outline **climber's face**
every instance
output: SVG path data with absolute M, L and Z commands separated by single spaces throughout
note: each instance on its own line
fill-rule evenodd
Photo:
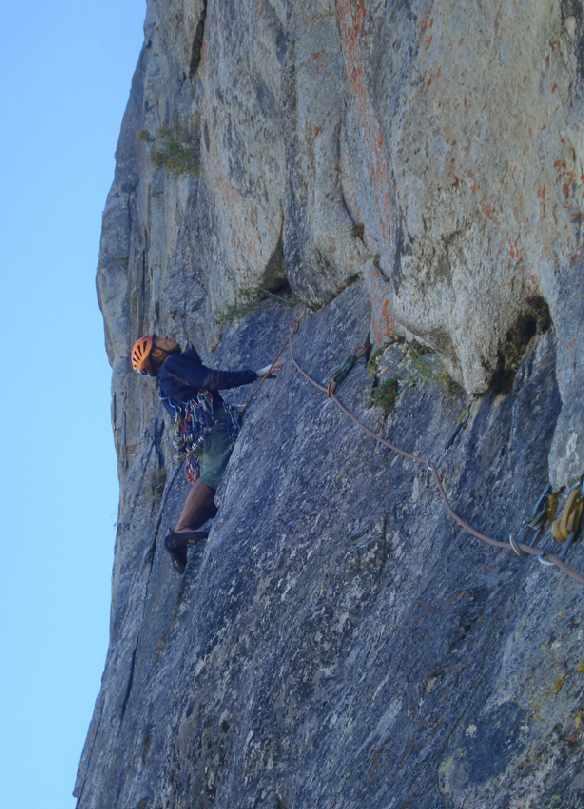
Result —
M 154 340 L 151 357 L 154 373 L 156 373 L 168 355 L 178 350 L 178 343 L 173 338 L 156 336 Z
M 178 346 L 177 342 L 173 338 L 167 337 L 156 336 L 154 340 L 154 351 L 159 349 L 167 353 L 172 353 L 177 350 Z

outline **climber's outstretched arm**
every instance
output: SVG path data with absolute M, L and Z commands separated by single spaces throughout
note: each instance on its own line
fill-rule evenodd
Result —
M 174 378 L 175 383 L 182 386 L 213 392 L 245 385 L 255 381 L 259 377 L 254 371 L 247 369 L 239 371 L 227 371 L 210 369 L 203 364 L 194 352 L 171 355 L 166 361 L 163 368 L 163 373 Z
M 233 388 L 248 384 L 258 379 L 258 374 L 252 370 L 234 371 L 211 370 L 203 366 L 201 370 L 205 372 L 204 380 L 200 387 L 211 392 Z

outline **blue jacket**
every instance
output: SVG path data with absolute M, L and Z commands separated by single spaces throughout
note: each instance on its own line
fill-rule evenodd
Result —
M 209 391 L 213 396 L 213 405 L 216 410 L 224 404 L 218 390 L 228 389 L 251 383 L 258 378 L 257 374 L 252 370 L 232 371 L 213 370 L 203 364 L 197 352 L 191 347 L 180 353 L 171 354 L 163 363 L 157 375 L 157 380 L 160 397 L 167 410 L 172 413 L 173 406 L 178 406 L 192 399 L 201 391 Z

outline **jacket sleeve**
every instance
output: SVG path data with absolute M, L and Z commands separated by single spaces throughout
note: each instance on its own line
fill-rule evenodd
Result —
M 185 354 L 173 356 L 167 360 L 168 366 L 167 370 L 181 384 L 194 388 L 213 392 L 245 385 L 255 381 L 258 377 L 256 373 L 250 370 L 232 371 L 215 370 L 207 368 L 196 355 Z
M 201 387 L 212 392 L 236 387 L 252 383 L 258 379 L 257 374 L 251 370 L 233 371 L 212 370 L 202 366 L 201 370 L 205 372 L 204 381 Z

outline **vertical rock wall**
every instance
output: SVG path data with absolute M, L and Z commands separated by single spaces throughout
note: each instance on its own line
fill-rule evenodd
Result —
M 580 742 L 580 589 L 536 565 L 477 548 L 453 529 L 423 474 L 381 453 L 288 370 L 256 398 L 219 495 L 222 506 L 207 545 L 193 555 L 183 581 L 171 572 L 161 544 L 185 493 L 154 387 L 129 371 L 128 349 L 140 333 L 165 333 L 195 344 L 211 366 L 261 366 L 286 342 L 291 318 L 308 311 L 295 350 L 322 380 L 369 334 L 377 350 L 373 377 L 361 367 L 352 373 L 345 394 L 363 419 L 412 451 L 424 451 L 443 466 L 451 495 L 465 515 L 502 538 L 520 529 L 545 483 L 560 487 L 584 472 L 580 345 L 584 327 L 581 230 L 584 219 L 582 3 L 571 0 L 468 2 L 413 0 L 271 0 L 149 0 L 142 49 L 118 145 L 116 176 L 104 212 L 97 287 L 113 374 L 113 420 L 121 492 L 115 557 L 110 649 L 76 787 L 80 809 L 219 807 L 555 806 L 584 805 L 575 765 Z M 372 404 L 370 387 L 395 379 L 400 396 L 389 415 Z

